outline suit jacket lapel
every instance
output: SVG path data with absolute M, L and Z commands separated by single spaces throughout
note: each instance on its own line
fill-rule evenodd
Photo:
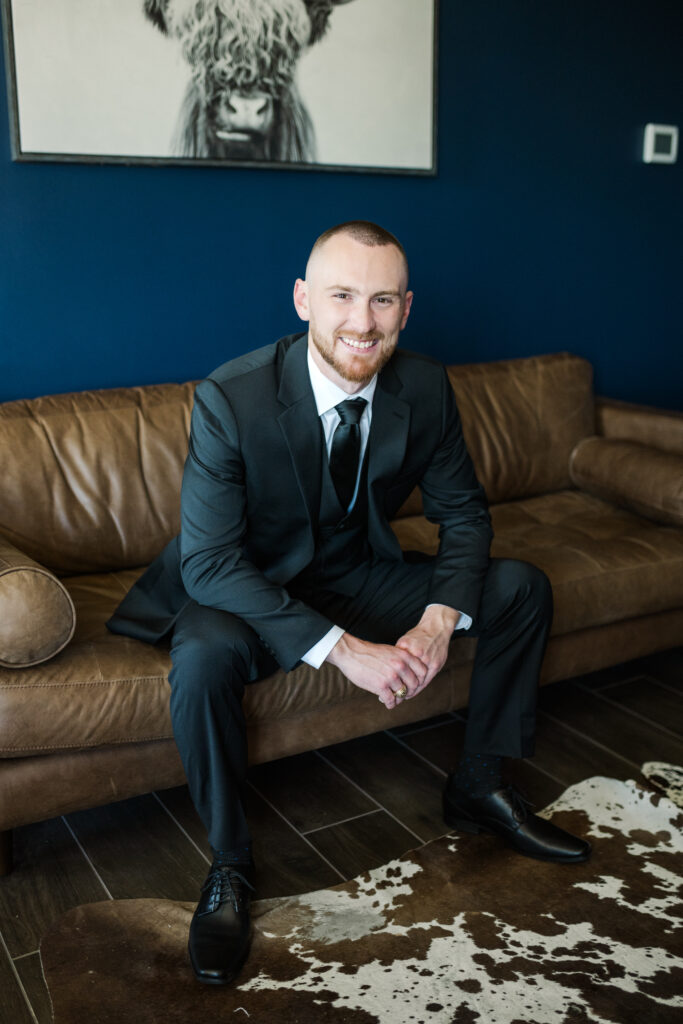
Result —
M 320 424 L 307 366 L 307 336 L 303 335 L 291 345 L 284 356 L 277 398 L 285 407 L 278 420 L 289 450 L 298 484 L 306 504 L 312 531 L 316 532 L 320 509 L 322 444 Z M 383 491 L 398 474 L 405 455 L 410 421 L 410 405 L 399 397 L 403 386 L 390 361 L 379 376 L 373 402 L 371 427 L 368 447 L 369 535 L 374 547 L 389 557 L 396 557 L 398 545 L 393 535 L 387 539 L 382 517 Z
M 379 375 L 373 402 L 371 427 L 369 439 L 368 481 L 371 488 L 379 480 L 389 485 L 402 465 L 406 449 L 410 420 L 410 405 L 399 397 L 403 385 L 390 362 Z
M 399 472 L 405 456 L 410 422 L 410 405 L 399 397 L 403 385 L 390 362 L 380 374 L 373 401 L 371 425 L 368 448 L 368 485 L 369 491 L 368 534 L 371 545 L 378 555 L 388 558 L 400 557 L 400 547 L 393 531 L 387 529 L 384 513 L 384 492 Z
M 307 508 L 313 532 L 319 516 L 321 483 L 320 474 L 322 447 L 320 424 L 307 365 L 307 336 L 303 335 L 289 347 L 284 356 L 277 399 L 286 407 L 277 419 L 285 438 L 294 467 L 295 474 Z

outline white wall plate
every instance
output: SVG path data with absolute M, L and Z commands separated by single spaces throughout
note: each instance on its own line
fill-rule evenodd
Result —
M 664 163 L 671 164 L 676 162 L 678 149 L 678 135 L 679 131 L 677 126 L 648 123 L 645 129 L 643 152 L 643 161 L 647 163 Z

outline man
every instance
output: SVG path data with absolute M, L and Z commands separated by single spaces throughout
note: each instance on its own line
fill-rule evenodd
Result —
M 197 387 L 181 502 L 181 531 L 124 600 L 110 624 L 112 629 L 153 641 L 172 629 L 171 714 L 193 801 L 207 829 L 214 859 L 190 928 L 189 951 L 195 974 L 203 982 L 223 985 L 235 977 L 248 951 L 253 862 L 243 803 L 247 757 L 242 701 L 245 685 L 282 667 L 289 671 L 302 660 L 317 668 L 326 660 L 390 709 L 419 695 L 443 667 L 455 631 L 468 630 L 479 639 L 472 679 L 465 753 L 443 792 L 446 824 L 468 832 L 493 831 L 522 854 L 553 861 L 578 862 L 589 856 L 589 845 L 530 813 L 521 796 L 501 782 L 501 758 L 530 756 L 533 747 L 536 687 L 553 609 L 547 577 L 527 563 L 489 558 L 491 531 L 485 499 L 464 444 L 453 394 L 444 368 L 429 358 L 396 349 L 412 304 L 405 253 L 393 234 L 362 220 L 333 227 L 314 243 L 304 278 L 296 280 L 293 304 L 310 329 L 226 363 Z M 440 547 L 434 559 L 405 560 L 388 523 L 415 485 L 421 486 L 426 517 L 440 525 Z

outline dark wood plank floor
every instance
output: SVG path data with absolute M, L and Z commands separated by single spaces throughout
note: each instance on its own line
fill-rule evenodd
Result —
M 441 817 L 441 790 L 445 776 L 457 760 L 465 730 L 465 715 L 455 714 L 252 768 L 250 776 L 250 818 L 258 867 L 259 898 L 287 895 L 333 885 L 447 832 Z M 37 952 L 41 936 L 68 908 L 99 900 L 148 897 L 195 901 L 209 861 L 208 843 L 184 786 L 19 829 L 15 835 L 16 865 L 14 872 L 0 882 L 0 1024 L 50 1024 L 51 1013 Z M 539 807 L 553 800 L 566 786 L 595 774 L 638 779 L 643 761 L 654 760 L 683 764 L 683 647 L 547 687 L 541 691 L 536 758 L 511 766 L 512 777 Z

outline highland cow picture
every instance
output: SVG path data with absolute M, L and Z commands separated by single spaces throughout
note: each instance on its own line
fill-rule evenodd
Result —
M 436 0 L 2 0 L 14 159 L 39 160 L 340 169 L 426 174 L 435 174 L 435 76 Z

